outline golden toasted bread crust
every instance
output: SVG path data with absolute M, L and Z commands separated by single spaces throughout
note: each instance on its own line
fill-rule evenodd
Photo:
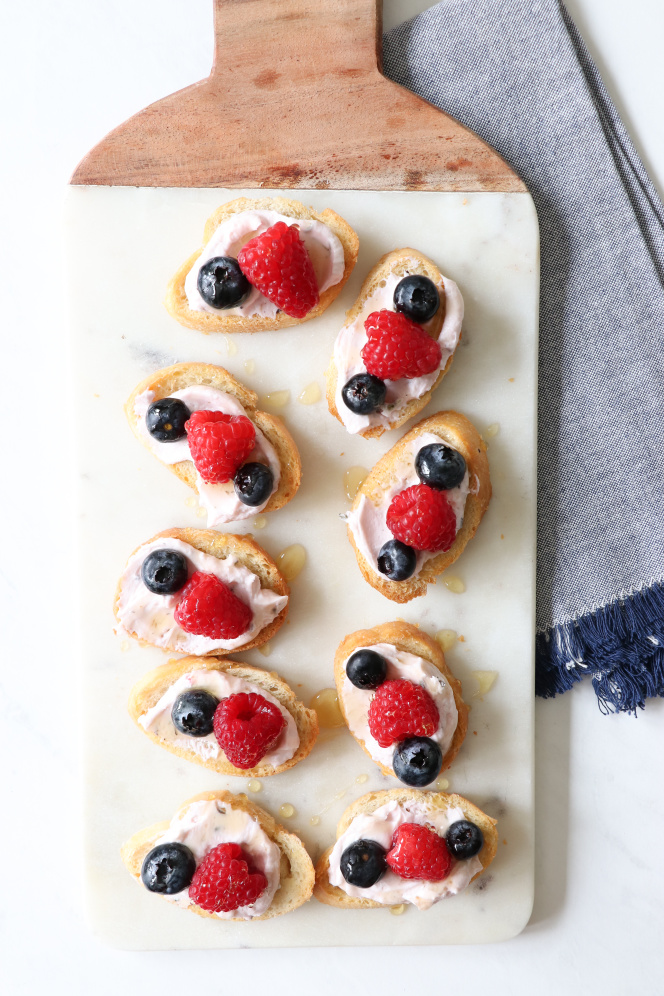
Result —
M 300 839 L 275 821 L 271 815 L 251 802 L 242 794 L 237 795 L 224 791 L 201 793 L 186 801 L 175 816 L 181 815 L 193 802 L 204 800 L 217 800 L 233 809 L 246 812 L 259 823 L 264 832 L 280 849 L 282 856 L 282 864 L 280 885 L 267 911 L 254 920 L 264 920 L 292 911 L 311 898 L 314 881 L 314 870 L 311 860 Z M 153 825 L 135 834 L 121 848 L 121 857 L 130 874 L 141 884 L 140 875 L 143 861 L 156 842 L 168 829 L 170 821 L 164 821 Z M 218 920 L 217 916 L 193 904 L 186 909 L 200 916 Z M 230 918 L 237 921 L 242 918 Z
M 302 324 L 321 315 L 341 292 L 355 265 L 359 248 L 359 240 L 357 235 L 344 219 L 331 209 L 317 212 L 297 201 L 280 197 L 269 197 L 253 199 L 243 197 L 223 204 L 208 218 L 204 230 L 203 245 L 182 264 L 168 285 L 165 303 L 167 310 L 181 325 L 207 333 L 220 332 L 251 332 L 275 330 Z M 235 316 L 194 311 L 189 308 L 184 286 L 186 277 L 219 225 L 233 215 L 250 210 L 271 210 L 297 220 L 314 220 L 324 223 L 339 238 L 344 250 L 345 266 L 343 275 L 339 282 L 322 293 L 318 305 L 307 314 L 304 319 L 296 319 L 280 311 L 274 318 Z
M 355 543 L 351 528 L 347 529 L 348 537 L 355 552 L 358 564 L 366 581 L 392 601 L 403 603 L 426 593 L 428 584 L 435 583 L 438 576 L 458 559 L 468 542 L 474 535 L 489 504 L 492 492 L 485 444 L 476 429 L 466 417 L 454 411 L 443 411 L 425 418 L 410 430 L 378 461 L 361 486 L 352 507 L 357 508 L 362 494 L 376 505 L 393 484 L 393 469 L 407 452 L 413 441 L 424 433 L 432 433 L 440 437 L 441 441 L 461 453 L 466 462 L 470 480 L 470 490 L 467 496 L 462 525 L 450 549 L 437 555 L 427 562 L 417 576 L 402 582 L 392 581 L 373 570 Z
M 351 734 L 343 698 L 343 689 L 345 674 L 345 663 L 352 653 L 361 647 L 369 647 L 376 644 L 385 643 L 391 644 L 398 650 L 419 656 L 430 663 L 439 670 L 452 689 L 458 714 L 458 721 L 451 744 L 443 758 L 441 772 L 449 768 L 456 756 L 465 738 L 468 724 L 468 709 L 462 697 L 462 690 L 460 680 L 456 679 L 447 666 L 442 648 L 439 643 L 415 626 L 404 622 L 389 622 L 370 629 L 357 631 L 346 636 L 336 651 L 334 663 L 334 673 L 340 708 Z M 393 770 L 372 758 L 384 775 L 396 777 Z M 354 737 L 368 756 L 372 756 L 361 738 Z
M 133 551 L 128 560 L 142 547 L 159 538 L 170 538 L 180 540 L 203 552 L 222 559 L 230 554 L 235 556 L 241 564 L 249 569 L 261 579 L 261 588 L 267 588 L 281 595 L 289 595 L 289 590 L 286 580 L 273 560 L 249 535 L 222 534 L 212 530 L 202 530 L 190 528 L 174 528 L 158 533 L 143 543 Z M 243 652 L 266 643 L 282 626 L 288 611 L 288 603 L 280 612 L 251 642 L 236 648 L 236 652 Z M 121 578 L 116 589 L 114 604 L 115 615 L 119 622 L 118 610 L 121 591 Z M 203 660 L 207 657 L 223 657 L 232 652 L 218 649 L 197 659 Z M 139 638 L 134 632 L 126 631 L 142 645 L 150 645 L 149 641 Z
M 148 448 L 145 438 L 138 431 L 139 420 L 135 410 L 136 399 L 147 391 L 153 392 L 155 401 L 170 396 L 176 391 L 195 385 L 208 386 L 234 397 L 243 407 L 247 416 L 265 436 L 275 449 L 281 468 L 281 478 L 277 489 L 270 498 L 262 513 L 274 511 L 288 503 L 297 492 L 301 479 L 301 461 L 296 445 L 281 419 L 256 408 L 257 395 L 245 387 L 223 368 L 212 364 L 192 362 L 176 364 L 158 371 L 141 381 L 129 397 L 124 407 L 125 413 L 131 427 L 138 439 Z M 173 464 L 163 464 L 193 490 L 197 492 L 195 467 L 190 459 Z
M 473 877 L 472 882 L 486 870 L 496 855 L 498 838 L 495 821 L 463 796 L 404 788 L 390 790 L 370 793 L 358 799 L 346 809 L 337 827 L 337 839 L 346 831 L 355 817 L 362 814 L 369 814 L 392 800 L 402 804 L 413 800 L 424 802 L 433 811 L 452 807 L 461 809 L 467 819 L 478 825 L 484 835 L 484 844 L 478 856 L 483 868 Z M 329 847 L 317 862 L 314 895 L 322 903 L 340 908 L 355 909 L 384 908 L 383 904 L 367 899 L 349 897 L 344 891 L 329 882 L 329 859 L 333 847 Z
M 405 248 L 392 251 L 383 256 L 369 273 L 363 284 L 359 295 L 353 306 L 347 312 L 344 325 L 351 324 L 361 312 L 367 299 L 377 288 L 381 280 L 392 274 L 418 273 L 428 277 L 437 285 L 441 300 L 441 306 L 427 331 L 434 339 L 438 338 L 444 320 L 446 299 L 441 274 L 435 263 L 419 251 L 409 248 Z M 398 428 L 417 415 L 429 402 L 431 395 L 451 366 L 454 354 L 452 353 L 429 391 L 417 399 L 413 399 L 405 405 L 399 417 L 390 426 L 390 431 Z M 326 373 L 326 394 L 329 411 L 343 424 L 336 405 L 336 394 L 338 375 L 333 355 Z M 387 430 L 381 426 L 374 426 L 357 433 L 366 438 L 378 438 Z
M 149 672 L 134 686 L 130 694 L 128 706 L 129 714 L 143 732 L 155 743 L 176 755 L 222 774 L 261 778 L 280 773 L 292 767 L 307 756 L 314 746 L 318 733 L 318 722 L 316 713 L 302 704 L 290 688 L 275 672 L 270 672 L 242 663 L 223 659 L 189 656 L 184 658 L 170 661 Z M 185 674 L 202 670 L 217 671 L 239 678 L 258 686 L 271 694 L 292 715 L 297 727 L 300 743 L 293 757 L 276 767 L 263 763 L 249 769 L 239 769 L 229 762 L 221 749 L 218 757 L 205 759 L 192 750 L 170 743 L 144 728 L 138 721 L 141 716 L 154 706 L 172 685 Z

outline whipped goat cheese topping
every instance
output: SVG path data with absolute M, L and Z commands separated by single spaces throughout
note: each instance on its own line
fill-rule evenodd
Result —
M 260 578 L 230 554 L 223 560 L 200 551 L 183 541 L 169 537 L 160 537 L 139 548 L 131 557 L 121 578 L 117 610 L 120 625 L 118 629 L 156 646 L 172 651 L 195 655 L 204 655 L 217 650 L 232 650 L 250 643 L 282 610 L 288 603 L 288 595 L 280 595 L 268 588 L 262 588 Z M 253 615 L 249 630 L 232 640 L 218 640 L 185 632 L 175 621 L 174 612 L 180 599 L 180 591 L 168 596 L 151 593 L 142 580 L 141 571 L 143 562 L 150 552 L 159 549 L 175 550 L 186 558 L 190 566 L 190 575 L 196 571 L 213 574 L 233 591 L 235 595 L 251 608 Z
M 200 800 L 190 804 L 179 816 L 174 817 L 165 833 L 153 845 L 176 842 L 186 845 L 193 853 L 197 866 L 214 847 L 224 843 L 238 843 L 250 858 L 254 868 L 266 877 L 267 886 L 254 903 L 229 912 L 221 912 L 212 914 L 220 919 L 250 919 L 261 915 L 267 911 L 279 886 L 281 851 L 262 829 L 258 821 L 242 810 L 234 809 L 219 800 Z M 185 908 L 193 904 L 186 889 L 174 895 L 163 894 L 163 898 Z
M 387 542 L 394 539 L 386 523 L 386 517 L 389 506 L 395 495 L 407 488 L 421 483 L 415 469 L 415 461 L 418 451 L 425 446 L 445 442 L 438 436 L 429 432 L 420 434 L 414 442 L 411 450 L 405 453 L 392 469 L 393 484 L 382 496 L 377 507 L 366 495 L 360 494 L 358 504 L 348 512 L 346 520 L 348 526 L 351 530 L 357 547 L 376 574 L 380 574 L 377 567 L 377 560 L 381 547 Z M 457 534 L 462 526 L 467 495 L 470 491 L 470 480 L 468 470 L 459 486 L 445 492 L 456 514 L 456 528 Z M 419 573 L 426 562 L 437 556 L 439 552 L 423 551 L 416 551 L 416 567 L 413 577 Z M 476 479 L 475 487 L 480 486 Z
M 186 736 L 174 726 L 171 716 L 173 704 L 180 694 L 193 688 L 202 688 L 220 700 L 239 693 L 257 694 L 278 707 L 286 722 L 279 741 L 271 751 L 261 758 L 259 765 L 269 765 L 276 768 L 292 758 L 299 746 L 300 740 L 295 720 L 288 710 L 272 695 L 260 686 L 229 673 L 206 669 L 187 672 L 176 680 L 164 693 L 155 705 L 139 716 L 138 722 L 146 731 L 175 746 L 193 751 L 205 760 L 219 757 L 221 749 L 213 733 L 203 737 Z
M 424 688 L 435 702 L 439 715 L 439 725 L 431 737 L 439 746 L 444 757 L 451 744 L 459 719 L 452 688 L 438 669 L 434 665 L 420 657 L 397 649 L 393 644 L 380 643 L 364 648 L 357 648 L 353 653 L 365 648 L 380 654 L 387 662 L 387 680 L 404 679 Z M 348 727 L 356 738 L 363 741 L 372 758 L 387 767 L 393 769 L 393 759 L 397 744 L 382 748 L 371 734 L 368 723 L 368 710 L 376 692 L 355 687 L 345 674 L 345 662 L 341 696 Z
M 424 911 L 446 896 L 455 894 L 466 888 L 472 879 L 483 867 L 478 856 L 462 861 L 455 861 L 449 875 L 440 882 L 430 882 L 418 879 L 403 879 L 388 867 L 382 876 L 373 886 L 362 888 L 349 884 L 343 877 L 340 867 L 341 856 L 346 847 L 360 839 L 368 839 L 378 842 L 386 851 L 390 850 L 394 833 L 403 823 L 414 823 L 427 826 L 443 837 L 450 825 L 458 820 L 465 819 L 463 811 L 457 807 L 440 810 L 427 808 L 421 801 L 409 801 L 402 804 L 392 800 L 369 814 L 362 814 L 354 818 L 347 830 L 337 840 L 330 854 L 328 878 L 331 884 L 343 890 L 349 897 L 367 899 L 386 905 L 393 905 L 409 902 Z
M 345 268 L 345 259 L 343 245 L 329 227 L 322 222 L 289 217 L 271 210 L 249 210 L 232 215 L 220 224 L 186 276 L 184 286 L 189 309 L 219 315 L 274 318 L 279 310 L 276 305 L 253 287 L 246 299 L 236 307 L 222 310 L 213 308 L 204 301 L 197 288 L 198 273 L 203 264 L 214 257 L 227 256 L 236 258 L 241 248 L 252 238 L 281 221 L 290 226 L 296 225 L 312 262 L 321 294 L 342 279 Z
M 405 378 L 395 381 L 386 381 L 386 397 L 382 410 L 366 415 L 354 413 L 345 405 L 342 395 L 343 386 L 355 375 L 367 371 L 360 353 L 368 340 L 364 325 L 365 321 L 372 312 L 383 310 L 394 310 L 393 296 L 397 284 L 406 276 L 418 272 L 418 264 L 413 261 L 411 270 L 407 269 L 402 275 L 390 274 L 366 300 L 359 315 L 351 322 L 343 326 L 336 339 L 334 349 L 334 360 L 337 371 L 335 398 L 336 409 L 346 429 L 354 434 L 375 426 L 390 428 L 408 402 L 421 397 L 430 390 L 458 344 L 464 312 L 464 302 L 458 287 L 452 280 L 442 277 L 442 284 L 438 285 L 439 292 L 444 290 L 445 306 L 445 318 L 437 341 L 441 348 L 441 360 L 438 368 L 429 374 L 416 378 Z M 421 326 L 426 330 L 431 328 L 433 320 Z
M 207 511 L 207 526 L 210 527 L 255 516 L 265 508 L 270 499 L 271 494 L 261 506 L 248 506 L 237 497 L 232 480 L 222 484 L 206 483 L 194 467 L 200 503 Z M 148 390 L 137 396 L 134 405 L 138 433 L 153 454 L 164 463 L 171 465 L 183 461 L 192 461 L 187 436 L 171 441 L 161 441 L 154 438 L 147 429 L 146 420 L 147 411 L 155 398 L 154 391 Z M 249 417 L 240 402 L 231 395 L 206 385 L 195 384 L 172 393 L 169 397 L 180 399 L 191 412 L 203 410 L 219 411 L 229 415 Z M 255 447 L 245 462 L 260 462 L 268 465 L 274 477 L 272 495 L 277 490 L 282 473 L 276 450 L 254 422 L 255 433 Z

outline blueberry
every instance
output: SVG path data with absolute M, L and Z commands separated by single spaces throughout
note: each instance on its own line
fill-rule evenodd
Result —
M 146 425 L 149 432 L 155 439 L 165 442 L 178 440 L 186 435 L 185 428 L 185 422 L 190 418 L 190 411 L 180 399 L 167 397 L 157 400 L 149 406 L 146 416 Z
M 368 888 L 374 885 L 384 873 L 387 867 L 385 849 L 375 841 L 364 839 L 360 839 L 347 847 L 341 855 L 340 866 L 343 877 L 349 884 L 362 888 Z
M 395 310 L 402 313 L 415 322 L 424 323 L 430 320 L 436 313 L 440 305 L 440 296 L 435 284 L 427 277 L 418 274 L 414 274 L 405 277 L 398 283 L 395 289 L 393 298 Z
M 387 662 L 381 655 L 374 651 L 367 649 L 361 649 L 354 653 L 349 659 L 346 665 L 346 674 L 351 683 L 358 688 L 369 690 L 375 690 L 385 679 L 387 675 Z
M 274 484 L 274 477 L 272 471 L 267 465 L 256 462 L 251 462 L 243 465 L 238 469 L 234 477 L 234 486 L 236 495 L 244 504 L 252 507 L 262 505 L 272 493 Z
M 415 787 L 426 786 L 435 780 L 442 767 L 442 754 L 440 748 L 436 742 L 427 737 L 416 736 L 406 739 L 397 745 L 393 758 L 393 766 L 396 776 L 407 785 Z
M 386 385 L 381 379 L 368 373 L 361 373 L 352 377 L 345 385 L 342 390 L 342 396 L 344 403 L 353 413 L 366 415 L 373 413 L 381 407 L 385 400 L 386 392 Z
M 471 858 L 478 854 L 484 843 L 483 833 L 477 825 L 467 820 L 460 820 L 453 823 L 448 829 L 445 838 L 448 849 L 455 858 L 462 860 Z
M 158 845 L 149 851 L 144 860 L 141 871 L 141 878 L 148 891 L 169 895 L 178 894 L 190 885 L 196 869 L 196 862 L 193 854 L 187 846 L 178 842 L 171 842 Z
M 151 593 L 166 595 L 175 593 L 183 587 L 187 581 L 188 571 L 187 561 L 183 555 L 175 551 L 166 549 L 153 550 L 143 561 L 141 572 L 143 582 Z
M 178 695 L 173 705 L 171 713 L 172 722 L 177 730 L 186 735 L 194 737 L 203 737 L 213 733 L 213 721 L 215 710 L 220 701 L 215 696 L 201 688 L 195 688 L 183 692 Z
M 413 548 L 398 540 L 394 539 L 385 543 L 380 549 L 377 561 L 378 570 L 391 580 L 396 581 L 406 580 L 414 573 L 416 566 L 416 554 Z
M 251 284 L 241 270 L 236 258 L 221 256 L 212 258 L 202 265 L 199 271 L 197 281 L 198 291 L 205 302 L 212 307 L 220 310 L 234 307 L 242 302 L 247 296 L 251 290 Z
M 416 455 L 415 468 L 421 482 L 439 490 L 447 490 L 457 487 L 462 481 L 466 473 L 466 462 L 461 453 L 441 443 L 423 446 Z

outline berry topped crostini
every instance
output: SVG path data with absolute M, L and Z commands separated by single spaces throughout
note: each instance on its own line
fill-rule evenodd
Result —
M 394 776 L 408 786 L 421 788 L 432 784 L 441 772 L 451 765 L 463 742 L 467 730 L 468 710 L 462 698 L 460 682 L 449 672 L 441 646 L 417 627 L 404 622 L 393 622 L 350 634 L 342 641 L 335 655 L 334 671 L 340 709 L 350 732 L 385 774 Z
M 161 532 L 133 552 L 117 587 L 115 603 L 118 632 L 166 650 L 199 656 L 210 654 L 222 655 L 239 648 L 247 650 L 264 644 L 283 624 L 287 612 L 289 591 L 286 581 L 274 562 L 250 537 L 219 534 L 211 530 L 174 529 Z
M 164 464 L 198 494 L 200 503 L 207 511 L 209 527 L 236 521 L 281 508 L 293 498 L 300 484 L 301 464 L 296 445 L 281 419 L 257 409 L 257 395 L 246 388 L 221 367 L 203 363 L 182 363 L 158 371 L 143 380 L 132 393 L 125 406 L 127 418 L 137 438 Z
M 308 900 L 312 892 L 314 876 L 312 863 L 300 839 L 280 826 L 267 812 L 249 802 L 246 796 L 219 791 L 200 794 L 183 805 L 172 820 L 156 824 L 134 835 L 122 848 L 122 858 L 131 875 L 148 890 L 177 905 L 201 916 L 227 920 L 263 920 L 289 912 Z
M 329 208 L 319 213 L 294 200 L 275 197 L 257 199 L 241 198 L 220 206 L 206 222 L 203 248 L 195 252 L 180 268 L 170 282 L 165 303 L 168 310 L 182 325 L 207 332 L 251 332 L 278 329 L 299 324 L 321 315 L 342 290 L 356 262 L 359 244 L 356 232 L 338 215 Z
M 367 437 L 380 436 L 385 430 L 399 427 L 420 412 L 430 399 L 431 393 L 448 370 L 460 338 L 464 307 L 460 291 L 455 283 L 442 275 L 432 261 L 414 249 L 401 249 L 389 253 L 380 260 L 365 280 L 355 305 L 348 311 L 345 322 L 336 339 L 332 360 L 327 373 L 327 397 L 329 410 L 351 432 Z
M 277 674 L 233 661 L 210 658 L 188 657 L 168 662 L 145 675 L 132 689 L 129 701 L 129 713 L 137 724 L 156 744 L 181 757 L 226 775 L 248 775 L 258 778 L 280 773 L 292 767 L 309 754 L 314 745 L 318 730 L 316 713 L 299 702 L 290 688 Z
M 445 897 L 459 893 L 487 868 L 496 855 L 497 837 L 494 820 L 460 795 L 398 789 L 367 794 L 355 801 L 345 812 L 339 823 L 336 843 L 323 854 L 316 867 L 315 897 L 321 902 L 342 908 L 365 909 L 409 903 L 424 911 Z
M 412 429 L 380 459 L 365 479 L 346 518 L 348 534 L 364 579 L 392 601 L 405 602 L 426 592 L 427 584 L 435 583 L 436 577 L 458 558 L 477 529 L 490 501 L 491 487 L 485 444 L 472 424 L 463 415 L 449 411 L 426 417 Z

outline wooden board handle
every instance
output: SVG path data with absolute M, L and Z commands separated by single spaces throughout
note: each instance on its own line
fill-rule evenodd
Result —
M 149 106 L 109 134 L 81 161 L 71 180 L 73 184 L 196 187 L 250 187 L 523 191 L 524 184 L 491 148 L 444 113 L 380 75 L 381 0 L 215 0 L 215 57 L 210 77 Z

